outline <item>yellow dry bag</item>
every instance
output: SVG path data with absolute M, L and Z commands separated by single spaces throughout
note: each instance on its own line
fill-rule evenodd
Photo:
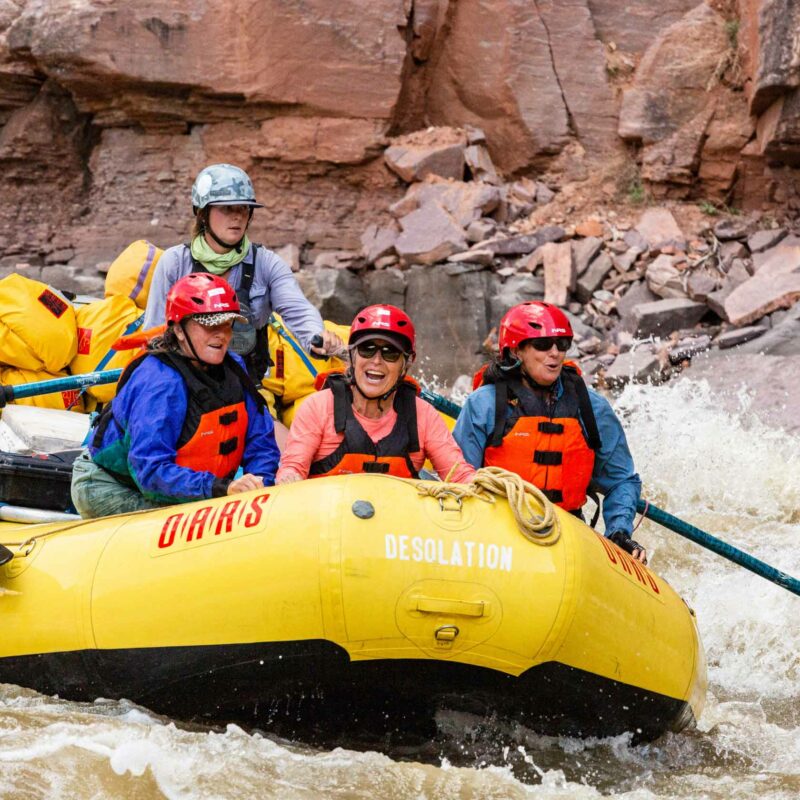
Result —
M 112 351 L 112 345 L 143 313 L 133 300 L 125 296 L 117 295 L 82 306 L 76 310 L 78 338 L 77 354 L 70 364 L 72 374 L 83 374 L 100 369 L 104 371 L 125 367 L 138 352 L 134 350 Z M 116 383 L 88 387 L 86 391 L 100 402 L 106 403 L 113 398 L 116 392 Z M 111 357 L 101 365 L 101 363 L 110 353 Z
M 139 240 L 130 244 L 112 263 L 107 274 L 105 284 L 105 297 L 122 296 L 129 298 L 141 309 L 145 309 L 152 279 L 156 266 L 164 251 L 145 240 Z
M 16 274 L 12 274 L 0 280 L 0 362 L 24 370 L 43 371 L 55 374 L 64 369 L 74 357 L 77 349 L 77 336 L 75 312 L 71 303 L 57 290 L 41 282 Z

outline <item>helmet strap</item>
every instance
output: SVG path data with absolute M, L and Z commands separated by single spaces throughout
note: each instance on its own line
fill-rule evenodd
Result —
M 386 392 L 381 395 L 376 397 L 367 395 L 361 388 L 356 381 L 352 365 L 347 376 L 349 384 L 356 389 L 363 398 L 367 400 L 376 400 L 382 412 L 383 409 L 381 404 L 392 396 L 402 382 L 407 373 L 408 367 L 410 366 L 407 355 L 403 353 L 404 362 L 404 366 L 397 380 Z
M 209 210 L 210 206 L 206 206 L 204 210 L 206 212 L 203 221 L 203 233 L 208 232 L 211 237 L 219 246 L 229 250 L 234 249 L 238 253 L 242 253 L 242 245 L 246 237 L 246 232 L 253 215 L 253 208 L 251 207 L 249 211 L 248 221 L 245 227 L 245 232 L 239 240 L 234 244 L 227 243 L 219 238 L 214 231 L 210 223 L 210 214 Z
M 193 356 L 193 360 L 197 361 L 200 365 L 209 366 L 207 362 L 205 362 L 201 359 L 197 353 L 190 336 L 184 324 L 183 318 L 178 324 L 183 332 L 184 335 Z

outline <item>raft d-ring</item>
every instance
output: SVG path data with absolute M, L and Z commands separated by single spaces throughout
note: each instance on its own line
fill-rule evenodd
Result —
M 15 557 L 25 557 L 29 556 L 36 546 L 37 542 L 37 538 L 31 538 L 20 544 L 17 554 L 15 554 Z M 28 548 L 23 552 L 21 550 L 26 547 Z
M 440 509 L 440 511 L 453 511 L 461 513 L 463 504 L 463 497 L 453 492 L 446 491 L 439 494 L 438 498 Z M 449 507 L 445 508 L 445 497 L 453 498 L 456 502 L 455 507 Z
M 442 644 L 452 644 L 460 632 L 459 628 L 455 625 L 445 625 L 436 629 L 434 633 L 435 639 Z

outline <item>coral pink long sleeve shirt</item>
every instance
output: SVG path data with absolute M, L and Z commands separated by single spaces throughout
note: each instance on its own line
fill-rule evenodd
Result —
M 311 464 L 335 451 L 345 437 L 335 432 L 334 424 L 333 397 L 332 391 L 321 391 L 311 396 L 303 402 L 292 423 L 277 475 L 277 480 L 292 474 L 304 479 L 308 477 Z M 444 480 L 454 464 L 458 465 L 450 478 L 451 482 L 469 482 L 476 471 L 467 462 L 441 417 L 432 406 L 420 398 L 416 398 L 417 425 L 421 450 L 410 455 L 414 468 L 419 470 L 428 457 L 439 476 Z M 378 419 L 369 419 L 354 411 L 356 418 L 373 442 L 379 441 L 390 433 L 397 419 L 397 412 L 393 408 Z

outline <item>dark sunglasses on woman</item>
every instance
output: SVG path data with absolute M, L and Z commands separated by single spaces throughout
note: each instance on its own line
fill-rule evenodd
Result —
M 542 337 L 528 340 L 535 350 L 542 352 L 547 352 L 555 345 L 559 352 L 567 352 L 572 344 L 572 337 Z
M 402 351 L 391 345 L 387 344 L 382 344 L 372 341 L 358 343 L 356 346 L 357 353 L 363 358 L 368 360 L 373 358 L 377 352 L 380 352 L 382 359 L 388 363 L 394 363 L 403 355 Z

